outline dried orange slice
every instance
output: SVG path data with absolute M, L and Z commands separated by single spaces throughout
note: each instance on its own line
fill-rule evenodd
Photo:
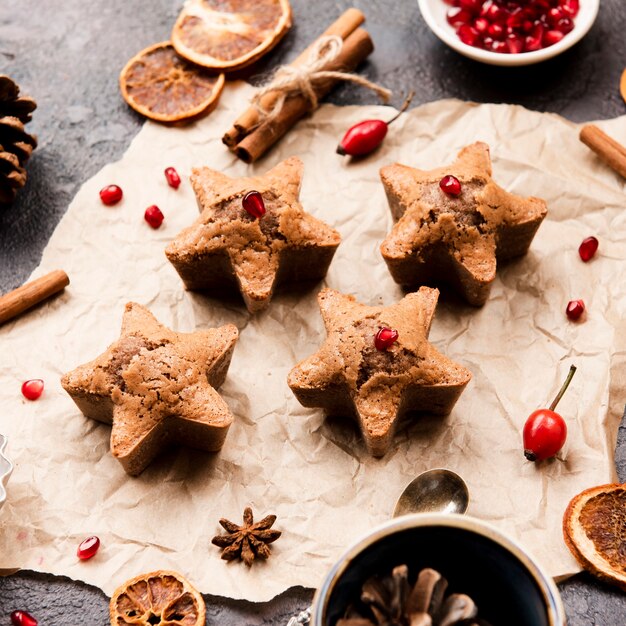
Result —
M 120 88 L 125 101 L 139 113 L 153 120 L 164 122 L 175 122 L 192 118 L 209 112 L 217 102 L 223 88 L 225 79 L 223 74 L 211 74 L 179 57 L 170 42 L 163 42 L 151 46 L 141 51 L 126 64 L 120 75 Z
M 563 529 L 565 541 L 574 556 L 584 568 L 593 574 L 626 590 L 626 484 L 609 484 L 588 489 L 573 498 L 565 511 L 563 523 Z
M 131 579 L 115 590 L 110 602 L 110 616 L 111 626 L 204 626 L 206 611 L 204 601 L 199 592 L 180 574 L 170 571 L 159 571 L 141 575 Z
M 187 0 L 174 26 L 172 34 L 172 42 L 177 52 L 185 58 L 199 65 L 217 70 L 230 71 L 241 68 L 254 62 L 274 47 L 282 38 L 291 26 L 291 8 L 288 0 Z
M 625 103 L 626 101 L 626 68 L 621 75 L 620 86 L 620 93 Z

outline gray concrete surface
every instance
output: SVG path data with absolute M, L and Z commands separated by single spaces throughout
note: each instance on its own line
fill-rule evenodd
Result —
M 0 212 L 0 294 L 20 285 L 38 264 L 43 248 L 80 185 L 107 163 L 121 156 L 143 121 L 122 102 L 117 86 L 117 74 L 128 58 L 148 44 L 167 39 L 182 0 L 102 1 L 3 0 L 0 4 L 0 72 L 13 76 L 40 105 L 29 128 L 39 136 L 40 144 L 29 166 L 29 184 L 12 207 Z M 446 97 L 483 101 L 519 103 L 536 110 L 557 112 L 575 121 L 614 117 L 626 113 L 626 107 L 618 95 L 619 77 L 626 63 L 626 3 L 622 0 L 602 0 L 600 15 L 590 34 L 569 52 L 541 66 L 506 70 L 473 63 L 448 49 L 428 31 L 413 0 L 315 0 L 292 0 L 296 24 L 282 44 L 253 71 L 252 81 L 278 64 L 291 59 L 341 11 L 353 4 L 364 10 L 377 49 L 364 68 L 365 75 L 399 92 L 416 89 L 413 105 Z M 27 572 L 0 579 L 0 624 L 9 624 L 8 614 L 19 607 L 32 611 L 42 626 L 103 626 L 108 624 L 106 596 L 96 589 L 67 579 Z M 625 626 L 626 602 L 623 594 L 582 575 L 561 585 L 570 626 Z M 286 623 L 288 615 L 310 603 L 312 590 L 292 589 L 270 603 L 259 605 L 207 596 L 207 624 L 266 626 Z M 329 100 L 337 104 L 374 103 L 376 98 L 371 93 L 347 85 L 335 90 Z M 621 429 L 617 452 L 620 479 L 626 480 L 626 430 Z

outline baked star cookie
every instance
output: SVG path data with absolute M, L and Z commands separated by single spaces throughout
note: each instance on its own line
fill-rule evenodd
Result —
M 453 165 L 425 171 L 399 164 L 382 167 L 381 176 L 393 217 L 397 222 L 381 246 L 381 251 L 394 280 L 409 290 L 421 285 L 449 283 L 472 305 L 481 306 L 486 302 L 495 276 L 497 263 L 526 253 L 535 234 L 547 212 L 545 201 L 532 197 L 525 198 L 506 192 L 493 181 L 489 148 L 485 143 L 477 142 L 462 149 Z
M 439 353 L 427 340 L 439 293 L 436 289 L 421 287 L 418 292 L 409 294 L 396 304 L 388 307 L 363 305 L 352 297 L 330 289 L 323 289 L 317 297 L 328 336 L 319 351 L 293 368 L 288 377 L 288 384 L 301 404 L 307 407 L 320 407 L 333 415 L 351 415 L 356 418 L 369 452 L 374 456 L 383 456 L 390 448 L 398 421 L 405 413 L 414 411 L 442 415 L 449 413 L 472 376 L 468 370 Z
M 221 449 L 233 418 L 227 405 L 215 390 L 224 381 L 238 336 L 237 328 L 230 324 L 221 327 L 189 333 L 177 333 L 160 324 L 145 307 L 129 302 L 124 313 L 120 338 L 96 359 L 64 375 L 61 381 L 64 388 L 87 417 L 112 425 L 111 451 L 129 475 L 139 475 L 168 443 L 176 443 L 212 452 Z
M 219 290 L 233 284 L 237 286 L 249 311 L 253 313 L 266 308 L 278 283 L 318 282 L 325 276 L 340 239 L 339 233 L 324 223 L 305 212 L 298 200 L 304 164 L 297 157 L 291 157 L 277 165 L 263 176 L 233 179 L 215 170 L 205 167 L 193 170 L 191 180 L 202 213 L 194 224 L 182 231 L 166 249 L 166 255 L 190 290 Z

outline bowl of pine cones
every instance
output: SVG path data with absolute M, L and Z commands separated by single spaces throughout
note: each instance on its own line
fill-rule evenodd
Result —
M 312 610 L 311 626 L 507 626 L 566 626 L 564 609 L 554 582 L 522 548 L 495 528 L 469 516 L 445 514 L 417 514 L 397 518 L 376 529 L 352 546 L 334 566 L 316 595 Z
M 37 144 L 37 138 L 26 131 L 25 125 L 31 121 L 32 115 L 37 105 L 33 98 L 21 95 L 19 86 L 8 76 L 0 74 L 0 210 L 13 202 L 17 194 L 26 184 L 27 179 L 26 164 Z

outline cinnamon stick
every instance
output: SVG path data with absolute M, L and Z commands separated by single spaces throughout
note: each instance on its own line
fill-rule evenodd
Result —
M 250 107 L 234 122 L 233 127 L 225 133 L 222 140 L 224 144 L 231 148 L 235 146 L 259 124 L 259 115 L 256 108 Z M 344 40 L 358 28 L 365 20 L 364 14 L 356 8 L 349 8 L 332 24 L 326 30 L 320 37 L 329 36 L 339 36 Z M 260 103 L 265 110 L 270 110 L 279 97 L 276 93 L 267 93 Z M 306 62 L 315 43 L 315 42 L 308 47 L 292 62 L 291 66 L 298 66 Z
M 69 283 L 69 279 L 66 273 L 61 270 L 56 270 L 39 278 L 29 282 L 14 290 L 0 297 L 0 324 L 6 322 L 65 288 Z
M 580 140 L 588 146 L 603 161 L 610 167 L 624 178 L 626 178 L 626 148 L 608 135 L 595 125 L 585 125 L 580 132 Z
M 281 111 L 276 118 L 269 122 L 263 123 L 248 134 L 235 146 L 231 148 L 239 158 L 248 163 L 254 162 L 292 128 L 295 123 L 309 111 L 309 102 L 304 96 L 298 95 L 286 99 Z M 332 71 L 352 72 L 373 51 L 373 43 L 367 31 L 358 29 L 345 39 L 343 47 L 339 55 L 324 70 Z M 320 98 L 327 94 L 338 81 L 334 79 L 326 79 L 316 83 L 314 87 L 316 95 Z

